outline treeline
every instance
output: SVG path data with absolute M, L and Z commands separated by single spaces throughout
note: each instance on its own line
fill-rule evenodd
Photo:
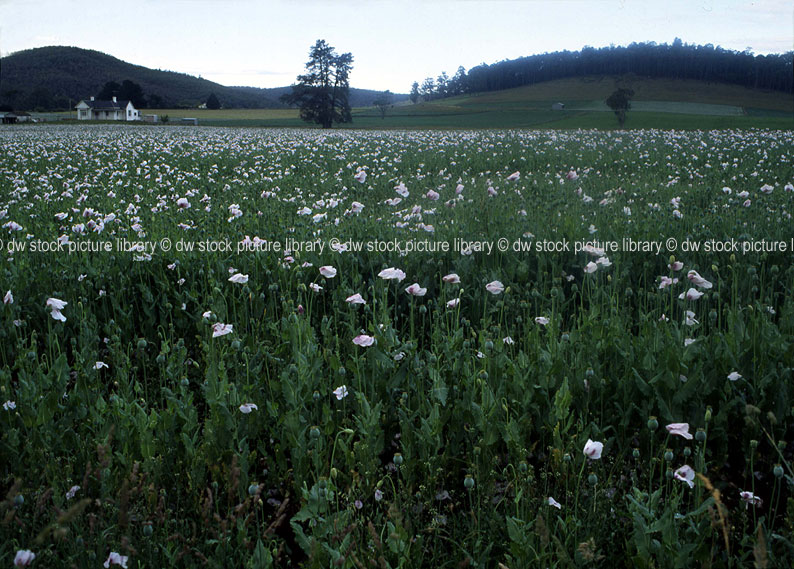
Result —
M 411 94 L 412 101 L 428 100 L 461 94 L 501 90 L 535 84 L 541 82 L 578 76 L 635 74 L 640 76 L 658 78 L 687 79 L 734 84 L 750 88 L 779 91 L 787 93 L 794 93 L 794 51 L 783 54 L 755 55 L 747 51 L 738 52 L 711 45 L 689 45 L 676 38 L 672 45 L 650 42 L 600 48 L 585 47 L 580 51 L 566 51 L 541 54 L 474 67 L 466 73 L 462 66 L 451 79 L 444 72 L 437 78 L 427 78 L 422 83 L 414 82 Z

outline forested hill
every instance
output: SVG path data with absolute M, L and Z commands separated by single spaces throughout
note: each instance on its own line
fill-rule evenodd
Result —
M 0 59 L 0 105 L 18 110 L 44 110 L 67 109 L 82 99 L 97 96 L 108 82 L 122 83 L 128 81 L 140 86 L 146 106 L 152 108 L 194 108 L 203 103 L 214 93 L 223 108 L 276 108 L 284 106 L 277 98 L 289 88 L 262 89 L 251 87 L 228 87 L 208 80 L 177 72 L 156 70 L 128 63 L 101 52 L 73 47 L 53 46 L 20 51 Z M 352 106 L 369 106 L 380 95 L 378 91 L 350 88 L 350 102 Z M 406 99 L 408 95 L 394 95 L 394 101 Z M 296 68 L 296 75 L 302 70 Z
M 732 51 L 710 45 L 689 45 L 677 40 L 673 44 L 635 43 L 625 47 L 615 46 L 600 48 L 585 47 L 580 51 L 565 51 L 541 54 L 476 66 L 467 72 L 461 67 L 451 79 L 444 72 L 436 79 L 428 78 L 422 83 L 416 82 L 413 94 L 425 100 L 468 93 L 494 91 L 530 85 L 547 81 L 572 77 L 634 74 L 638 76 L 656 78 L 686 79 L 733 84 L 751 88 L 792 93 L 794 89 L 794 51 L 783 54 L 763 55 Z

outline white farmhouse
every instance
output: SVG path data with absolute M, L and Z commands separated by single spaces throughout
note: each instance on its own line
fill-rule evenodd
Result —
M 119 101 L 114 96 L 111 101 L 96 100 L 92 96 L 89 101 L 81 100 L 76 106 L 78 120 L 104 120 L 127 121 L 136 121 L 141 120 L 140 113 L 134 106 L 131 101 Z

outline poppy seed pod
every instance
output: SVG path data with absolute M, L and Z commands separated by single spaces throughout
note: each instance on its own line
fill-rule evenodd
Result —
M 464 480 L 464 485 L 467 490 L 471 490 L 475 485 L 475 482 L 473 477 L 469 474 L 466 474 Z

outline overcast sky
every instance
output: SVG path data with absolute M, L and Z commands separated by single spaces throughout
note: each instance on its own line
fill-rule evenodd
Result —
M 742 51 L 749 47 L 757 54 L 780 53 L 794 49 L 794 2 L 787 0 L 441 0 L 130 0 L 103 2 L 63 0 L 0 0 L 0 54 L 55 44 L 99 50 L 136 65 L 197 75 L 225 85 L 272 87 L 288 85 L 302 72 L 311 46 L 321 37 L 340 52 L 351 52 L 355 58 L 351 86 L 407 93 L 412 83 L 445 71 L 451 76 L 461 64 L 467 69 L 480 64 L 545 52 L 645 42 L 670 43 L 678 36 L 686 43 L 711 44 Z

